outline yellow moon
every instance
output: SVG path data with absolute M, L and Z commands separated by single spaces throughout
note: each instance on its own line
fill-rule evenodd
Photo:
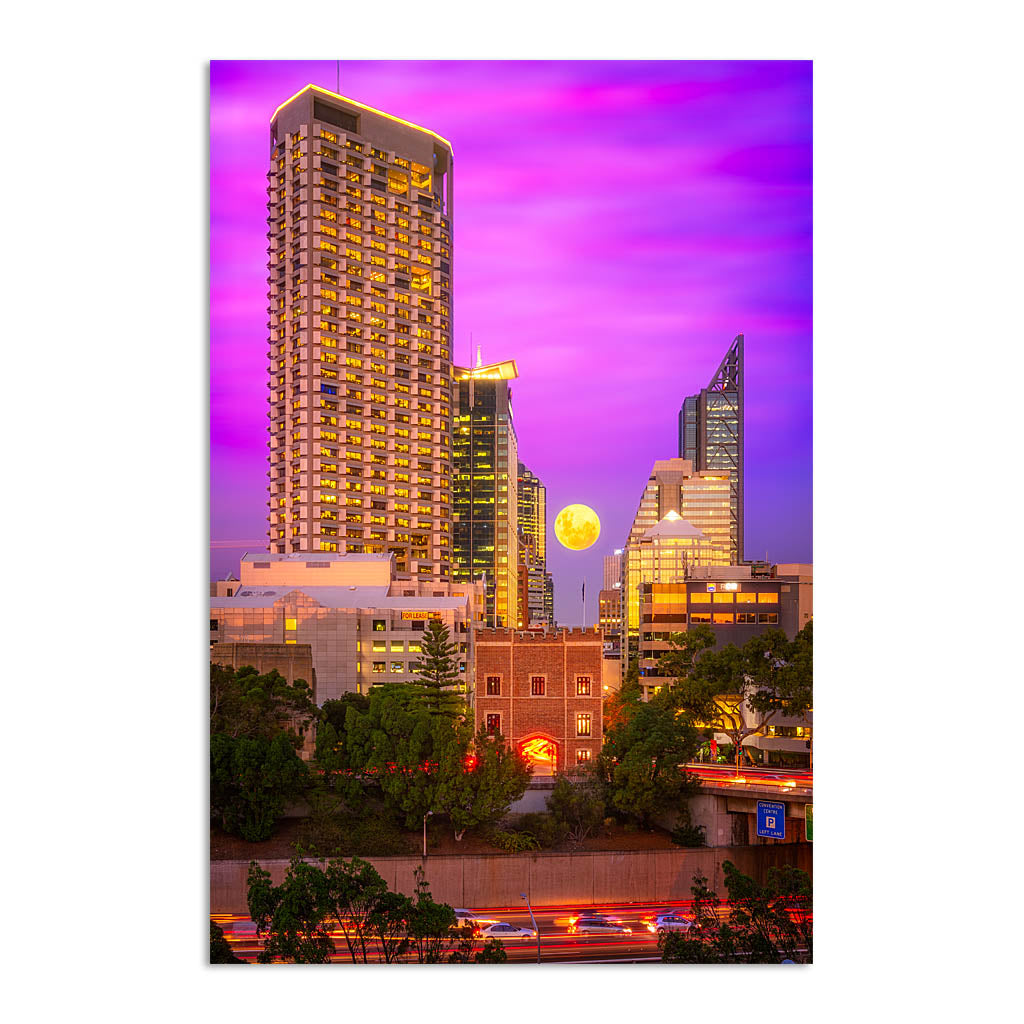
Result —
M 585 504 L 571 504 L 560 511 L 555 519 L 554 530 L 557 538 L 562 545 L 571 550 L 586 550 L 598 540 L 600 533 L 600 520 L 596 513 Z

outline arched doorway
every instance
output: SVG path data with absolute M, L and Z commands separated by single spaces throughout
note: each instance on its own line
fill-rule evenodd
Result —
M 534 776 L 549 776 L 554 775 L 558 767 L 558 745 L 549 737 L 541 735 L 527 737 L 520 744 L 520 751 L 532 766 Z

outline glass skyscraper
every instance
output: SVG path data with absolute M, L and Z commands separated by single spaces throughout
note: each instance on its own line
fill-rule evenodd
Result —
M 453 370 L 456 412 L 452 440 L 453 464 L 453 577 L 456 582 L 486 580 L 486 625 L 515 627 L 518 622 L 518 467 L 517 442 L 512 414 L 510 380 L 519 376 L 514 360 Z
M 743 355 L 744 335 L 736 337 L 707 387 L 697 394 L 685 398 L 678 418 L 679 428 L 678 449 L 679 457 L 690 461 L 695 471 L 728 471 L 730 484 L 730 560 L 732 564 L 741 564 L 744 554 L 744 370 Z
M 523 625 L 540 624 L 553 625 L 553 581 L 546 569 L 546 486 L 521 461 L 518 466 L 518 507 L 519 529 L 532 544 L 534 558 L 527 564 L 528 587 L 528 621 Z

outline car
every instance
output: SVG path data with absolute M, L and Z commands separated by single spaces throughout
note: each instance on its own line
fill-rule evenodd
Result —
M 575 919 L 568 927 L 569 934 L 631 934 L 633 929 L 620 923 L 601 916 L 586 916 Z
M 669 914 L 656 917 L 647 927 L 650 932 L 661 934 L 668 932 L 684 932 L 689 930 L 694 923 L 691 918 L 678 914 Z
M 571 912 L 568 918 L 568 923 L 570 926 L 574 925 L 580 920 L 585 918 L 616 923 L 619 923 L 619 919 L 601 912 L 586 910 L 577 911 Z
M 504 922 L 499 921 L 480 928 L 478 938 L 485 940 L 489 938 L 499 939 L 503 941 L 527 941 L 537 938 L 538 932 L 529 928 L 523 928 Z
M 660 917 L 669 916 L 680 916 L 689 918 L 691 916 L 681 907 L 663 907 L 643 911 L 640 920 L 646 926 Z

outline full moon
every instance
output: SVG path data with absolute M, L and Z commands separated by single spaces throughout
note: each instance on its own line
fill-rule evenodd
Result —
M 554 530 L 557 538 L 562 545 L 571 550 L 586 550 L 598 540 L 600 533 L 600 520 L 596 513 L 585 504 L 571 504 L 560 511 L 555 519 Z

